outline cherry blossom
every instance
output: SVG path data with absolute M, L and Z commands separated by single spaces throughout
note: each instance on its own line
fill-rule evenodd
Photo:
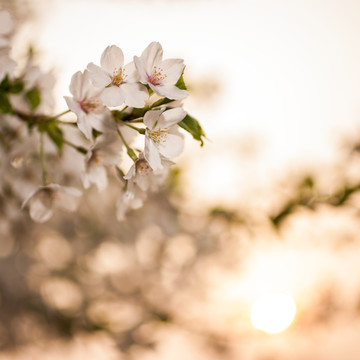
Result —
M 72 77 L 70 85 L 70 91 L 73 97 L 64 96 L 64 97 L 70 110 L 77 115 L 77 123 L 79 128 L 88 139 L 92 139 L 92 128 L 101 131 L 106 127 L 106 116 L 108 116 L 108 109 L 103 104 L 100 97 L 102 90 L 94 87 L 89 78 L 89 72 L 85 70 L 84 73 L 77 71 Z
M 149 164 L 141 152 L 137 161 L 133 164 L 124 178 L 124 179 L 132 182 L 138 186 L 141 190 L 145 192 L 149 190 L 154 192 L 162 184 L 168 174 L 169 167 L 175 163 L 166 159 L 162 159 L 162 164 L 164 168 L 160 170 L 154 171 Z
M 146 112 L 143 121 L 146 126 L 144 156 L 151 168 L 155 171 L 163 168 L 161 156 L 171 159 L 181 154 L 184 143 L 182 134 L 178 130 L 177 123 L 184 119 L 186 112 L 181 108 L 176 108 L 164 111 L 166 109 L 154 110 Z
M 132 62 L 124 66 L 124 56 L 122 50 L 118 47 L 113 45 L 107 47 L 104 51 L 101 57 L 101 67 L 91 63 L 88 64 L 88 68 L 93 84 L 103 90 L 101 97 L 104 104 L 108 106 L 119 106 L 125 104 L 132 107 L 139 108 L 143 107 L 149 95 L 146 87 L 138 83 L 138 75 L 134 63 Z
M 95 184 L 99 191 L 104 190 L 107 186 L 108 182 L 107 175 L 106 166 L 114 166 L 118 165 L 122 158 L 122 154 L 121 152 L 123 145 L 116 133 L 107 133 L 96 138 L 95 144 L 89 149 L 85 159 L 85 171 L 82 176 L 83 184 L 85 188 L 89 188 L 91 184 Z
M 143 52 L 140 57 L 134 56 L 134 61 L 140 77 L 140 82 L 149 86 L 153 91 L 161 96 L 176 100 L 181 100 L 187 97 L 188 93 L 186 90 L 182 90 L 175 86 L 180 77 L 181 76 L 185 66 L 182 59 L 170 59 L 162 60 L 163 54 L 163 50 L 161 46 L 158 42 L 152 42 Z
M 52 217 L 55 208 L 61 208 L 68 211 L 75 211 L 78 205 L 79 198 L 82 194 L 82 192 L 75 188 L 62 186 L 58 184 L 51 184 L 39 187 L 26 198 L 21 207 L 23 208 L 28 205 L 30 217 L 36 222 L 40 223 L 44 223 Z

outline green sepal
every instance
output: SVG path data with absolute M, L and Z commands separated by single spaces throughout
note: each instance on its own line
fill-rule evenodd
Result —
M 190 115 L 186 115 L 186 116 L 182 121 L 178 123 L 179 126 L 188 132 L 192 135 L 194 139 L 200 141 L 201 145 L 202 147 L 204 143 L 202 137 L 205 137 L 205 134 L 201 126 L 197 120 L 191 116 Z
M 34 88 L 26 92 L 25 96 L 28 101 L 30 105 L 31 111 L 33 111 L 39 106 L 41 102 L 41 98 L 39 90 L 35 88 Z
M 5 114 L 8 113 L 12 113 L 13 109 L 11 104 L 6 93 L 0 91 L 0 112 Z
M 178 88 L 182 90 L 187 90 L 187 89 L 186 85 L 184 81 L 183 74 L 182 74 L 175 85 Z

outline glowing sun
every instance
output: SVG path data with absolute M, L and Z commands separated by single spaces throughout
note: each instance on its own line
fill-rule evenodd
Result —
M 267 333 L 272 334 L 278 333 L 286 329 L 294 319 L 296 311 L 296 306 L 294 300 L 289 294 L 283 293 L 268 293 L 258 298 L 252 307 L 251 312 L 251 320 L 254 327 Z

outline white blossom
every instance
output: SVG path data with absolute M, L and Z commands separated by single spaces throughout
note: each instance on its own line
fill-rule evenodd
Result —
M 55 209 L 60 208 L 69 211 L 75 211 L 78 205 L 79 198 L 82 194 L 82 192 L 75 188 L 62 186 L 58 184 L 50 184 L 45 186 L 41 186 L 29 195 L 24 201 L 21 208 L 23 208 L 28 205 L 30 217 L 36 222 L 43 223 L 51 218 Z
M 132 62 L 124 66 L 124 56 L 122 50 L 118 47 L 113 45 L 107 47 L 104 51 L 101 57 L 101 67 L 91 63 L 88 64 L 88 68 L 93 84 L 103 90 L 101 97 L 104 104 L 108 106 L 119 106 L 125 104 L 132 107 L 140 108 L 144 106 L 146 101 L 148 98 L 148 92 L 145 86 L 138 83 L 138 75 L 134 63 Z
M 161 158 L 162 156 L 169 159 L 176 157 L 182 153 L 184 143 L 183 136 L 178 130 L 177 123 L 184 119 L 186 112 L 181 108 L 176 108 L 164 111 L 164 109 L 148 111 L 145 115 L 143 121 L 146 126 L 144 156 L 151 168 L 155 171 L 163 168 L 163 166 Z
M 134 62 L 140 77 L 140 82 L 149 86 L 153 91 L 161 96 L 176 100 L 181 100 L 187 97 L 188 93 L 186 90 L 178 89 L 175 85 L 182 74 L 184 67 L 183 59 L 170 59 L 162 60 L 163 54 L 163 50 L 161 46 L 158 42 L 151 42 L 140 57 L 134 56 Z
M 108 110 L 101 101 L 100 96 L 103 90 L 94 87 L 90 80 L 88 71 L 85 70 L 84 73 L 77 71 L 72 77 L 70 85 L 70 91 L 73 96 L 71 97 L 64 97 L 70 110 L 77 115 L 77 123 L 79 128 L 86 137 L 91 140 L 92 138 L 92 130 L 93 128 L 99 131 L 103 131 L 107 126 L 106 121 L 108 113 Z
M 123 145 L 116 133 L 106 133 L 96 138 L 95 144 L 89 149 L 85 159 L 85 171 L 82 175 L 83 184 L 85 188 L 89 188 L 91 184 L 95 184 L 100 191 L 106 188 L 108 183 L 106 166 L 114 166 L 118 165 L 122 157 L 122 149 Z
M 132 165 L 128 172 L 125 176 L 124 179 L 134 183 L 136 185 L 143 191 L 153 191 L 157 190 L 159 186 L 163 183 L 165 179 L 168 174 L 169 167 L 175 163 L 166 159 L 162 159 L 163 169 L 154 171 L 149 164 L 142 153 L 140 153 L 138 160 Z

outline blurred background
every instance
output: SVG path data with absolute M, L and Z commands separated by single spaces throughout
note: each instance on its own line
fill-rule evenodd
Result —
M 123 224 L 116 221 L 113 195 L 118 185 L 115 180 L 104 194 L 90 188 L 76 216 L 60 213 L 44 226 L 29 222 L 26 213 L 5 215 L 0 220 L 0 359 L 114 359 L 145 360 L 160 359 L 327 360 L 360 358 L 360 156 L 360 2 L 353 0 L 270 0 L 131 0 L 0 0 L 0 7 L 9 10 L 17 21 L 13 57 L 21 61 L 32 44 L 37 60 L 45 70 L 52 70 L 57 79 L 55 90 L 56 113 L 67 109 L 64 99 L 73 73 L 85 69 L 89 62 L 98 63 L 105 46 L 115 44 L 123 49 L 126 61 L 130 61 L 152 41 L 158 41 L 163 45 L 165 58 L 181 57 L 186 63 L 185 80 L 191 93 L 184 106 L 204 127 L 208 139 L 202 149 L 188 136 L 186 146 L 165 188 L 150 198 L 143 209 L 133 212 Z

